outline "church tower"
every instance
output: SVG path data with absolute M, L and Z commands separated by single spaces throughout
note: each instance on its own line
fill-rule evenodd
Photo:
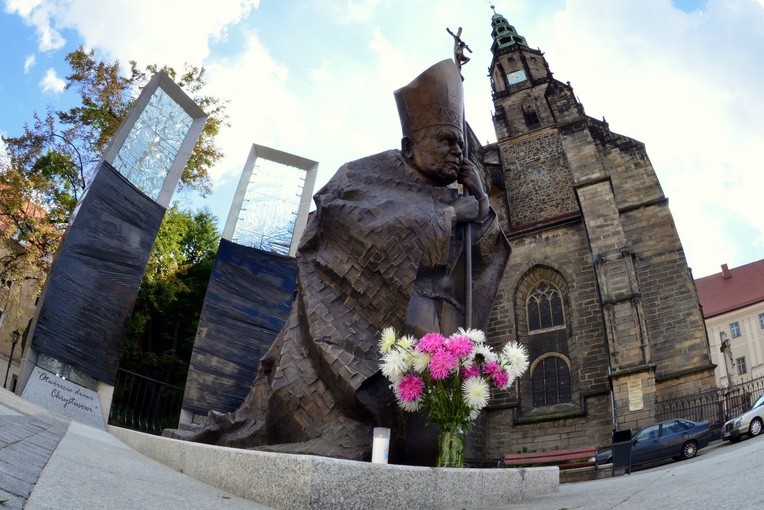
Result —
M 635 429 L 663 419 L 661 404 L 669 399 L 714 388 L 714 377 L 706 334 L 694 284 L 668 205 L 643 143 L 611 131 L 606 121 L 588 117 L 570 85 L 556 80 L 542 51 L 532 48 L 504 16 L 494 13 L 492 20 L 492 59 L 489 69 L 495 111 L 493 119 L 498 142 L 483 148 L 485 166 L 498 165 L 504 173 L 504 194 L 492 196 L 493 208 L 497 209 L 513 250 L 495 303 L 488 335 L 499 345 L 514 339 L 528 346 L 530 369 L 511 391 L 495 395 L 486 422 L 485 456 L 490 459 L 525 447 L 530 450 L 553 449 L 591 444 L 609 445 L 613 429 Z

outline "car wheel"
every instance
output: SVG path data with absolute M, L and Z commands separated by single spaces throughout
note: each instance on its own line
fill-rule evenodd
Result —
M 688 459 L 692 458 L 696 455 L 698 450 L 698 446 L 697 442 L 693 441 L 687 441 L 682 447 L 682 459 Z
M 758 436 L 762 431 L 762 423 L 761 419 L 757 418 L 754 418 L 749 427 L 749 435 L 752 437 Z

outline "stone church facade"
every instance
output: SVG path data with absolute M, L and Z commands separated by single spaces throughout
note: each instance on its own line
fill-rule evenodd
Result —
M 529 371 L 507 392 L 495 393 L 490 406 L 473 433 L 469 455 L 490 460 L 525 448 L 531 451 L 595 444 L 609 446 L 612 431 L 641 427 L 656 421 L 656 405 L 663 400 L 715 388 L 714 371 L 695 287 L 668 204 L 642 142 L 611 132 L 607 123 L 587 116 L 569 84 L 555 80 L 542 51 L 532 49 L 502 15 L 492 16 L 493 58 L 489 69 L 495 109 L 494 122 L 498 142 L 482 148 L 482 163 L 496 183 L 491 193 L 492 204 L 499 214 L 512 251 L 494 306 L 488 336 L 498 346 L 515 339 L 529 348 Z

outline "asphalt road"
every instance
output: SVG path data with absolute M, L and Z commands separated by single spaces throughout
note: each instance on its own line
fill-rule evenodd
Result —
M 514 510 L 535 509 L 561 510 L 566 509 L 606 510 L 615 509 L 623 510 L 642 509 L 722 510 L 764 509 L 764 435 L 744 440 L 739 443 L 715 442 L 700 451 L 696 457 L 689 460 L 665 463 L 646 469 L 636 470 L 632 474 L 599 480 L 561 485 L 558 493 L 526 500 L 497 508 Z

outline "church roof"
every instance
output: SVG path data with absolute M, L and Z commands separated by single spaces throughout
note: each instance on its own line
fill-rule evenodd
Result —
M 726 264 L 722 265 L 722 272 L 695 280 L 698 296 L 706 319 L 764 301 L 764 259 L 735 268 L 729 269 Z

